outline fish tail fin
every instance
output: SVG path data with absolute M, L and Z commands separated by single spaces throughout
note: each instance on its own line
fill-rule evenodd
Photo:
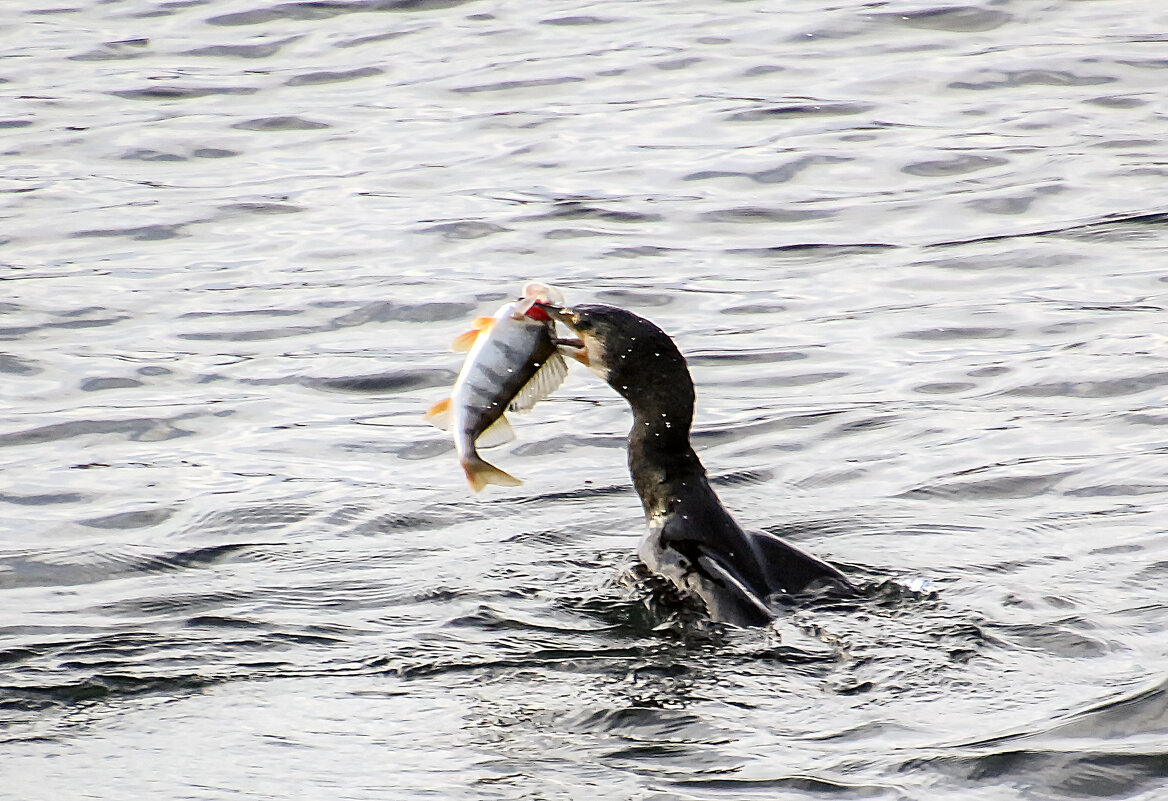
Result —
M 489 484 L 512 487 L 521 485 L 522 481 L 502 470 L 492 465 L 479 457 L 465 459 L 462 463 L 468 482 L 475 493 L 479 493 Z

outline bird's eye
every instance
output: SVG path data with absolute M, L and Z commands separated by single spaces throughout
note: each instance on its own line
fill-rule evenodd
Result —
M 585 318 L 578 318 L 573 322 L 573 327 L 578 331 L 590 330 L 594 327 L 592 322 Z

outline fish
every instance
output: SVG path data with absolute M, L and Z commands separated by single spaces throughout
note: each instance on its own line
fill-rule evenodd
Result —
M 478 494 L 488 485 L 520 486 L 520 480 L 486 461 L 479 455 L 478 449 L 504 444 L 516 438 L 506 415 L 507 411 L 528 411 L 557 388 L 567 375 L 568 367 L 555 342 L 555 322 L 541 304 L 558 306 L 564 303 L 561 291 L 545 284 L 531 282 L 524 286 L 520 299 L 504 305 L 491 317 L 476 318 L 472 329 L 456 338 L 451 349 L 468 353 L 449 398 L 439 401 L 425 413 L 426 420 L 444 430 L 452 430 L 456 452 L 470 487 Z

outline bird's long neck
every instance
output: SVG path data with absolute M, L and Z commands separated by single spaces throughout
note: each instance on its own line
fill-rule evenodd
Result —
M 685 403 L 677 404 L 640 403 L 633 405 L 634 421 L 628 439 L 628 459 L 630 472 L 647 517 L 678 512 L 684 507 L 694 503 L 719 504 L 708 484 L 704 467 L 691 446 L 689 437 L 693 411 L 692 399 Z M 670 400 L 678 400 L 675 394 Z

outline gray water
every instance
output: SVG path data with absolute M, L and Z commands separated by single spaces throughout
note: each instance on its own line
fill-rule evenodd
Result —
M 3 222 L 0 226 L 0 476 L 0 796 L 16 799 L 970 799 L 1163 798 L 1168 790 L 1168 526 L 1166 299 L 1168 295 L 1168 11 L 1145 0 L 1014 0 L 946 8 L 906 2 L 500 2 L 341 0 L 7 0 L 0 25 Z M 519 442 L 490 456 L 527 483 L 470 497 L 447 438 L 420 417 L 451 385 L 461 359 L 446 347 L 474 315 L 490 313 L 528 278 L 560 284 L 571 301 L 621 304 L 660 323 L 688 356 L 700 395 L 694 441 L 725 501 L 744 525 L 771 530 L 838 564 L 868 589 L 859 603 L 791 606 L 768 632 L 716 628 L 657 609 L 628 578 L 642 523 L 621 450 L 630 415 L 620 398 L 583 370 L 518 425 Z

